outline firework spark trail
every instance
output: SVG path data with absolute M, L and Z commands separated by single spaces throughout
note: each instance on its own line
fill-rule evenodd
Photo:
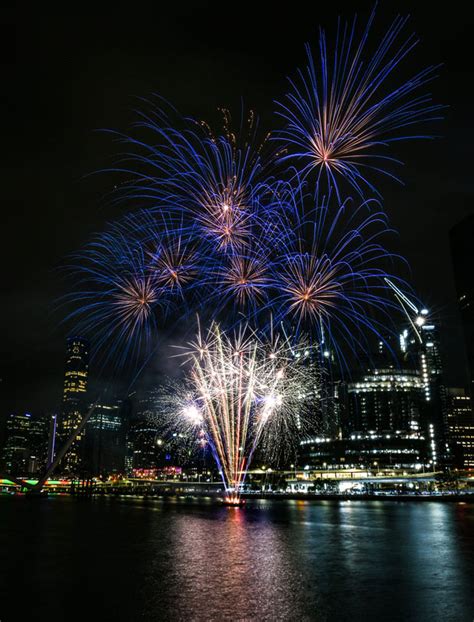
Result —
M 199 290 L 194 291 L 202 277 L 201 270 L 205 269 L 201 259 L 203 247 L 193 230 L 185 228 L 180 220 L 165 219 L 161 214 L 159 218 L 143 210 L 114 223 L 103 233 L 95 236 L 81 252 L 72 256 L 66 267 L 67 274 L 75 279 L 75 290 L 58 301 L 60 308 L 71 308 L 64 321 L 74 321 L 76 330 L 84 334 L 94 334 L 96 349 L 105 364 L 116 354 L 118 366 L 132 364 L 153 347 L 159 326 L 179 304 L 183 314 L 187 311 L 187 304 L 193 298 L 194 304 L 198 304 Z
M 276 252 L 273 258 L 269 298 L 271 302 L 267 306 L 278 320 L 298 326 L 313 334 L 317 343 L 326 342 L 335 351 L 342 368 L 346 365 L 344 349 L 357 354 L 371 350 L 368 336 L 373 335 L 380 339 L 391 324 L 391 316 L 397 308 L 384 279 L 395 267 L 406 269 L 406 262 L 398 255 L 390 251 L 387 245 L 388 238 L 395 233 L 388 225 L 387 217 L 375 200 L 362 202 L 358 207 L 352 207 L 347 200 L 341 205 L 335 197 L 307 196 L 291 189 L 281 200 L 285 203 L 289 229 L 294 233 Z M 394 275 L 402 290 L 410 291 L 408 284 Z
M 73 302 L 74 308 L 65 319 L 75 321 L 76 329 L 85 334 L 92 332 L 95 334 L 97 350 L 110 348 L 109 357 L 113 351 L 120 351 L 119 361 L 122 365 L 128 356 L 133 356 L 145 344 L 149 342 L 154 331 L 156 308 L 166 302 L 163 291 L 157 286 L 147 266 L 142 247 L 138 247 L 126 237 L 120 227 L 96 237 L 80 254 L 71 259 L 71 263 L 67 266 L 68 272 L 78 276 L 74 292 L 60 300 L 61 305 Z
M 225 293 L 235 301 L 240 308 L 245 308 L 246 305 L 253 302 L 258 303 L 265 295 L 264 291 L 269 282 L 268 271 L 268 264 L 265 260 L 265 257 L 250 254 L 248 255 L 233 255 L 224 265 L 219 267 L 217 275 L 217 286 L 219 291 Z
M 146 135 L 146 141 L 131 135 L 118 135 L 129 151 L 123 155 L 121 166 L 112 170 L 126 175 L 127 179 L 120 187 L 117 194 L 119 201 L 135 202 L 143 201 L 151 208 L 159 211 L 166 209 L 179 210 L 200 227 L 202 234 L 215 243 L 217 249 L 224 252 L 232 251 L 246 245 L 256 223 L 256 210 L 261 199 L 269 190 L 268 170 L 273 158 L 268 149 L 262 151 L 267 139 L 259 142 L 257 138 L 258 121 L 252 111 L 245 115 L 243 110 L 239 130 L 232 131 L 230 113 L 223 109 L 223 127 L 216 133 L 204 122 L 182 117 L 174 109 L 170 112 L 151 105 L 149 112 L 140 112 L 141 121 L 135 125 L 135 133 L 142 130 Z
M 200 331 L 197 338 L 184 353 L 190 366 L 189 381 L 195 397 L 193 402 L 181 410 L 181 415 L 187 423 L 191 420 L 200 434 L 204 433 L 216 459 L 227 493 L 238 497 L 255 451 L 265 433 L 271 436 L 273 431 L 281 430 L 281 419 L 289 420 L 298 417 L 302 419 L 303 407 L 301 395 L 308 392 L 307 388 L 310 378 L 314 386 L 314 373 L 309 366 L 305 366 L 287 337 L 272 333 L 271 338 L 264 341 L 246 326 L 242 326 L 232 334 L 224 333 L 218 324 L 213 323 L 204 334 Z M 273 442 L 277 444 L 283 440 L 274 434 Z
M 180 297 L 181 301 L 185 301 L 187 292 L 192 289 L 202 278 L 203 264 L 203 256 L 207 251 L 195 229 L 191 226 L 186 226 L 182 219 L 174 222 L 164 214 L 152 215 L 147 212 L 143 212 L 138 215 L 140 221 L 139 225 L 144 234 L 144 241 L 147 251 L 147 258 L 150 269 L 158 286 Z
M 331 59 L 328 51 L 325 31 L 320 30 L 319 47 L 319 59 L 314 57 L 310 45 L 306 46 L 308 64 L 305 71 L 299 69 L 297 81 L 290 80 L 291 89 L 283 101 L 277 102 L 279 115 L 285 120 L 286 126 L 275 138 L 286 152 L 280 160 L 296 166 L 299 176 L 305 178 L 315 169 L 318 182 L 324 172 L 329 186 L 333 186 L 339 195 L 340 182 L 345 181 L 361 196 L 367 191 L 379 194 L 368 173 L 375 172 L 397 179 L 390 171 L 388 165 L 401 163 L 384 152 L 392 142 L 431 136 L 420 135 L 412 128 L 418 124 L 440 119 L 441 106 L 433 104 L 429 94 L 413 96 L 435 78 L 437 67 L 430 66 L 395 87 L 388 84 L 397 68 L 418 43 L 414 34 L 398 43 L 408 19 L 398 16 L 391 25 L 373 53 L 368 52 L 368 40 L 375 13 L 375 8 L 360 40 L 356 42 L 356 18 L 351 25 L 338 23 L 335 48 Z

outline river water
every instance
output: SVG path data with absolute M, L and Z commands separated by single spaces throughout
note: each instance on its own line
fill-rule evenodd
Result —
M 209 500 L 117 498 L 85 500 L 67 497 L 33 500 L 22 497 L 0 497 L 0 622 L 38 620 L 51 622 L 71 620 L 100 621 L 220 621 L 224 620 L 291 621 L 335 621 L 472 622 L 474 615 L 474 505 L 458 503 L 366 501 L 250 501 L 245 508 L 222 507 Z

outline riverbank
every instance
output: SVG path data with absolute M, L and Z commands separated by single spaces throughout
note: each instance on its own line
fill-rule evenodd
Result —
M 242 493 L 241 498 L 248 501 L 253 499 L 257 500 L 330 501 L 376 501 L 399 502 L 443 502 L 454 503 L 461 502 L 474 504 L 474 493 L 420 494 L 335 494 L 257 492 L 253 493 Z M 27 498 L 39 498 L 59 496 L 66 496 L 82 498 L 125 497 L 148 499 L 173 498 L 192 499 L 203 498 L 221 500 L 224 496 L 224 492 L 197 491 L 177 492 L 173 491 L 143 492 L 116 491 L 116 492 L 81 494 L 73 494 L 65 492 L 36 495 L 25 493 L 0 493 L 4 496 L 23 496 Z

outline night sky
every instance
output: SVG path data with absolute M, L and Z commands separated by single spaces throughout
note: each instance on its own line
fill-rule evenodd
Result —
M 117 150 L 110 137 L 96 130 L 107 128 L 127 130 L 133 120 L 137 98 L 159 92 L 183 113 L 214 120 L 218 105 L 238 111 L 241 99 L 259 113 L 263 126 L 273 127 L 273 100 L 285 91 L 286 77 L 304 62 L 304 42 L 316 43 L 319 24 L 334 32 L 338 15 L 351 18 L 356 11 L 364 21 L 374 2 L 291 2 L 281 13 L 273 2 L 174 2 L 164 9 L 160 3 L 131 2 L 106 11 L 102 3 L 69 5 L 63 14 L 54 5 L 18 3 L 18 13 L 2 11 L 2 32 L 8 48 L 3 75 L 4 97 L 2 212 L 3 283 L 1 381 L 2 401 L 0 417 L 15 409 L 41 413 L 56 409 L 60 398 L 66 333 L 59 316 L 52 313 L 54 300 L 65 290 L 57 269 L 66 256 L 117 214 L 103 200 L 113 181 L 105 175 L 88 175 L 112 163 Z M 465 384 L 463 347 L 456 305 L 448 238 L 448 229 L 473 210 L 472 147 L 474 140 L 471 93 L 474 74 L 472 63 L 474 16 L 465 14 L 466 2 L 452 2 L 439 8 L 432 1 L 381 1 L 372 35 L 380 36 L 397 13 L 413 15 L 406 33 L 416 30 L 422 41 L 398 74 L 406 78 L 425 65 L 443 63 L 438 80 L 431 86 L 437 103 L 447 104 L 446 119 L 431 129 L 440 139 L 399 145 L 396 152 L 406 164 L 400 173 L 406 184 L 384 183 L 381 187 L 392 223 L 400 231 L 400 250 L 411 263 L 413 283 L 427 307 L 435 311 L 443 327 L 448 383 Z

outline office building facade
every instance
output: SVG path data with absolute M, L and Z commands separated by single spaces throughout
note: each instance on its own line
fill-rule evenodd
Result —
M 448 426 L 450 443 L 456 448 L 460 448 L 459 455 L 459 467 L 467 469 L 474 469 L 474 420 L 471 397 L 467 394 L 463 388 L 448 388 Z
M 2 469 L 7 473 L 17 476 L 32 476 L 44 469 L 46 464 L 48 441 L 48 426 L 49 422 L 46 417 L 34 416 L 28 412 L 24 414 L 11 414 L 7 417 L 4 444 L 1 454 Z
M 474 280 L 472 275 L 474 263 L 474 213 L 472 213 L 450 230 L 450 241 L 454 275 L 459 310 L 463 328 L 467 357 L 470 385 L 469 394 L 474 399 Z
M 58 441 L 63 444 L 79 425 L 87 409 L 86 397 L 88 384 L 89 368 L 89 342 L 79 337 L 69 337 L 67 341 L 67 346 L 60 422 L 58 430 Z M 82 442 L 85 435 L 84 431 L 77 435 L 60 466 L 60 470 L 66 475 L 78 475 L 81 469 L 81 460 Z
M 85 428 L 82 444 L 81 459 L 84 472 L 93 477 L 105 477 L 109 475 L 123 473 L 125 469 L 126 439 L 127 433 L 127 421 L 122 408 L 122 404 L 118 400 L 110 403 L 101 402 L 97 404 Z

